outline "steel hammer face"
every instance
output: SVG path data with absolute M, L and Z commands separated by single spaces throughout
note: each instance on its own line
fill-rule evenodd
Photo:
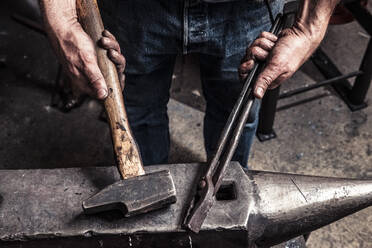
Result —
M 125 217 L 128 217 L 158 209 L 174 203 L 176 202 L 176 190 L 169 169 L 156 172 L 119 181 L 106 187 L 88 199 L 83 202 L 83 209 L 86 214 L 92 214 L 105 211 L 114 210 L 119 210 L 123 213 Z

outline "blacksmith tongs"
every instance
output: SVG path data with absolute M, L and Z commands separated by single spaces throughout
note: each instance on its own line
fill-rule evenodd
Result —
M 253 104 L 256 99 L 253 94 L 253 84 L 263 67 L 264 63 L 256 63 L 254 67 L 250 72 L 245 82 L 242 90 L 236 103 L 230 115 L 219 139 L 217 148 L 210 163 L 207 171 L 201 178 L 197 186 L 196 194 L 191 201 L 188 211 L 183 223 L 186 228 L 196 233 L 200 231 L 201 226 L 205 219 L 216 198 L 216 194 L 220 187 L 222 182 L 222 178 L 227 167 L 230 162 L 238 144 L 244 127 L 247 120 Z M 270 31 L 271 32 L 276 35 L 280 32 L 283 22 L 282 14 L 279 14 L 276 19 Z

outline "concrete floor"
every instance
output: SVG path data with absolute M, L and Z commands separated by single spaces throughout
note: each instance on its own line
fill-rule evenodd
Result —
M 97 120 L 102 107 L 95 100 L 88 100 L 80 107 L 67 114 L 50 107 L 54 78 L 56 74 L 57 64 L 45 37 L 14 22 L 10 17 L 6 7 L 0 7 L 0 169 L 35 168 L 49 168 L 106 165 L 113 164 L 111 145 L 107 124 Z M 325 95 L 321 98 L 299 106 L 279 111 L 276 116 L 275 128 L 278 138 L 264 143 L 256 141 L 253 148 L 249 167 L 255 169 L 327 176 L 368 178 L 372 178 L 372 134 L 371 107 L 352 113 L 340 99 L 329 88 L 322 88 L 314 91 L 279 102 L 279 107 L 303 99 L 318 95 Z M 177 62 L 171 93 L 172 97 L 169 106 L 171 133 L 171 147 L 170 162 L 186 162 L 205 161 L 202 134 L 204 102 L 200 87 L 196 55 Z M 372 207 L 360 212 L 312 233 L 308 242 L 309 248 L 348 247 L 372 248 Z M 355 22 L 346 25 L 330 27 L 322 46 L 343 72 L 350 72 L 357 69 L 369 37 Z M 282 92 L 323 78 L 311 63 L 307 63 L 294 77 L 283 85 Z M 367 103 L 371 104 L 372 90 L 367 97 Z M 371 1 L 368 8 L 372 9 Z

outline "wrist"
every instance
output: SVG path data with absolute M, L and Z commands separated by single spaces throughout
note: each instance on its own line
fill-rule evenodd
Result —
M 302 5 L 300 10 L 296 21 L 295 26 L 303 32 L 311 41 L 316 43 L 320 43 L 326 32 L 330 18 L 331 18 L 334 8 L 338 4 L 340 0 L 316 0 L 318 1 L 310 0 L 302 0 Z
M 294 26 L 297 29 L 309 40 L 311 44 L 313 44 L 317 46 L 321 42 L 325 35 L 327 28 L 329 19 L 325 22 L 318 24 L 314 23 L 308 24 L 310 23 L 304 23 L 300 21 L 297 21 Z
M 73 34 L 76 29 L 78 22 L 74 23 L 63 23 L 57 22 L 59 23 L 51 23 L 47 24 L 47 30 L 48 36 L 51 36 L 60 41 L 71 38 L 71 34 Z
M 40 0 L 40 3 L 45 27 L 48 34 L 52 35 L 58 38 L 65 36 L 66 34 L 70 32 L 72 28 L 78 24 L 77 14 L 76 9 L 76 0 L 66 0 L 62 1 L 46 0 Z

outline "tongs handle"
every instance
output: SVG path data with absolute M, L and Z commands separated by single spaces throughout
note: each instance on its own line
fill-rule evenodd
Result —
M 253 87 L 252 82 L 254 82 L 265 63 L 256 63 L 246 79 L 241 93 L 230 115 L 226 125 L 222 133 L 219 141 L 217 150 L 210 164 L 206 177 L 211 176 L 213 177 L 214 191 L 214 196 L 221 185 L 222 180 L 219 180 L 230 162 L 239 142 L 244 126 L 247 121 L 249 114 L 256 99 L 253 94 Z M 276 19 L 270 30 L 271 33 L 277 34 L 280 30 L 280 26 L 282 18 L 280 13 L 276 18 Z M 240 113 L 243 103 L 245 108 Z M 226 148 L 227 141 L 229 141 L 228 147 Z M 232 128 L 236 128 L 233 131 Z

